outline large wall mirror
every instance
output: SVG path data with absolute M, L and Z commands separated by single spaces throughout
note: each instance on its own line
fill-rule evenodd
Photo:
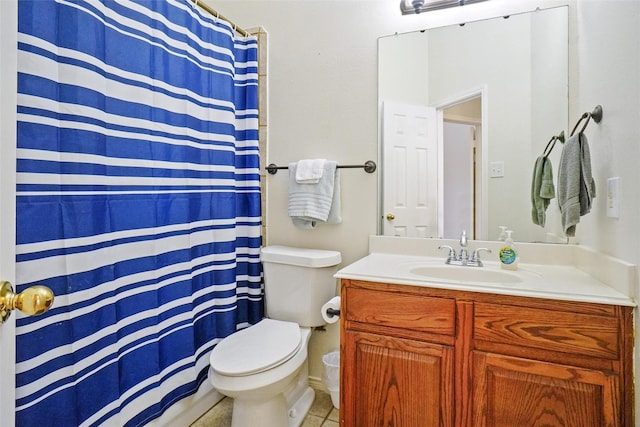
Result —
M 380 234 L 413 237 L 457 238 L 463 228 L 472 239 L 496 240 L 502 225 L 513 230 L 515 241 L 564 242 L 556 199 L 547 208 L 545 227 L 535 225 L 532 220 L 531 185 L 534 163 L 552 137 L 566 131 L 568 121 L 568 7 L 557 7 L 486 20 L 381 37 L 378 44 L 379 66 L 379 121 L 381 178 L 380 193 Z M 554 167 L 558 164 L 562 146 L 558 142 L 549 156 Z

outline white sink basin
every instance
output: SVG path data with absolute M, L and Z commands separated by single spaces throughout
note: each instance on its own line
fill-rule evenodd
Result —
M 430 265 L 420 266 L 409 269 L 410 273 L 422 276 L 426 279 L 452 281 L 457 281 L 481 283 L 499 283 L 503 284 L 514 283 L 519 283 L 524 280 L 517 274 L 498 270 L 486 269 L 483 267 L 470 267 L 462 266 L 440 265 L 438 266 Z

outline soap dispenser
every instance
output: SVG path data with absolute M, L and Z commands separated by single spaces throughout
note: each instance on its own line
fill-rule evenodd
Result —
M 518 266 L 518 255 L 513 245 L 512 230 L 505 230 L 506 235 L 505 242 L 504 246 L 500 249 L 499 254 L 499 259 L 501 263 L 501 268 L 509 270 L 517 270 Z
M 498 238 L 499 241 L 505 241 L 506 237 L 506 231 L 508 227 L 504 226 L 499 226 L 500 232 Z

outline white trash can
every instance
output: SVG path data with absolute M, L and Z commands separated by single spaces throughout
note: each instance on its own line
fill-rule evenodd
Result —
M 340 368 L 339 364 L 340 360 L 340 351 L 333 351 L 322 356 L 324 367 L 323 381 L 330 394 L 333 405 L 336 409 L 339 409 L 339 405 L 340 397 L 339 399 L 340 381 Z

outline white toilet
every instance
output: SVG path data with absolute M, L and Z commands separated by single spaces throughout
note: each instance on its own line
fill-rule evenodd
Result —
M 209 380 L 220 393 L 234 398 L 232 427 L 260 426 L 265 427 L 299 427 L 314 400 L 314 392 L 308 385 L 307 347 L 312 327 L 324 325 L 321 310 L 322 305 L 335 295 L 336 282 L 333 276 L 341 259 L 341 253 L 334 251 L 296 248 L 283 246 L 269 246 L 262 248 L 261 259 L 263 263 L 265 290 L 266 318 L 256 324 L 231 335 L 219 342 L 213 350 L 210 357 Z

